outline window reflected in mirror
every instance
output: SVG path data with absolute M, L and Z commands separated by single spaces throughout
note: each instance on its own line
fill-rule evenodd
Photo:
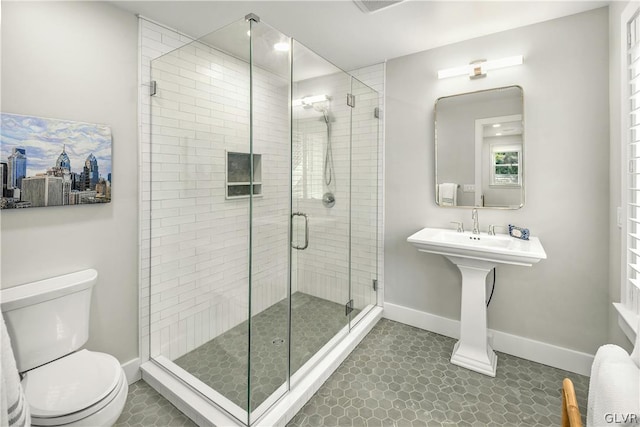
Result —
M 491 171 L 492 172 L 491 185 L 498 186 L 519 186 L 521 182 L 521 178 L 519 166 L 519 162 L 521 150 L 515 146 L 492 146 L 491 154 L 493 163 Z

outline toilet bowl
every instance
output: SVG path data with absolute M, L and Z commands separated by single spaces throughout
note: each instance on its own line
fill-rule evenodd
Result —
M 0 292 L 0 303 L 12 344 L 17 366 L 22 375 L 21 383 L 30 409 L 32 426 L 110 426 L 114 424 L 122 412 L 127 397 L 128 387 L 126 376 L 117 359 L 109 354 L 80 349 L 88 339 L 89 314 L 91 291 L 97 280 L 97 271 L 85 270 L 80 272 L 6 289 Z

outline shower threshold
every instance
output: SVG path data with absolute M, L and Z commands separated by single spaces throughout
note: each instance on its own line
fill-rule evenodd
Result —
M 255 426 L 283 426 L 292 419 L 295 415 L 382 317 L 383 307 L 375 306 L 367 306 L 353 319 L 354 327 L 349 331 L 348 324 L 308 360 L 296 373 L 291 376 L 290 388 L 287 393 L 285 383 L 251 413 L 250 425 Z M 246 411 L 165 357 L 160 356 L 141 365 L 142 378 L 179 409 L 200 426 L 242 426 L 247 424 L 239 420 L 247 420 Z

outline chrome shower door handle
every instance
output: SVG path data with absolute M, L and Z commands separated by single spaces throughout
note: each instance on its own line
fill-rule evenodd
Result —
M 308 247 L 309 243 L 309 234 L 308 217 L 305 213 L 299 212 L 294 212 L 296 213 L 292 213 L 292 228 L 293 226 L 293 218 L 296 216 L 300 216 L 304 218 L 305 222 L 305 238 L 304 245 L 302 246 L 298 246 L 294 244 L 293 239 L 293 232 L 292 235 L 292 239 L 291 244 L 292 248 L 296 249 L 297 250 L 304 250 Z

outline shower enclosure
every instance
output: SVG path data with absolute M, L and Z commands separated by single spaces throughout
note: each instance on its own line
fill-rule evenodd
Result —
M 243 424 L 253 424 L 306 375 L 377 303 L 378 249 L 378 93 L 290 38 L 251 15 L 151 61 L 151 75 L 150 232 L 149 352 L 151 360 Z

